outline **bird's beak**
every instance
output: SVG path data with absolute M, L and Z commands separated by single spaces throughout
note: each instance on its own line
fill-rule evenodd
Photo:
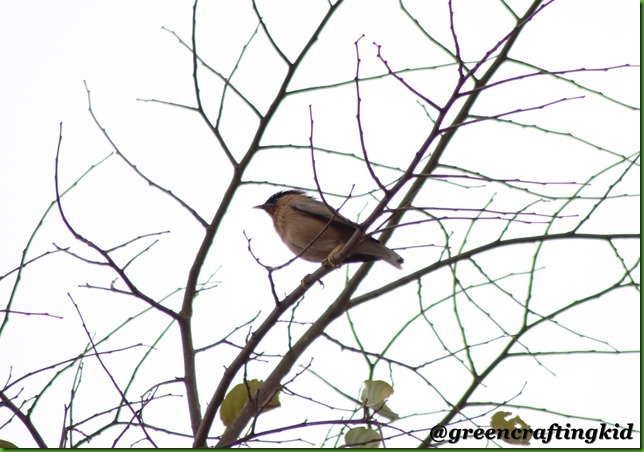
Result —
M 263 205 L 257 205 L 252 208 L 266 210 L 266 205 L 262 204 Z

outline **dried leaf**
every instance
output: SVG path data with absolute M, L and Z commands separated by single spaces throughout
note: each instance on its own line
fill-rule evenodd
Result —
M 255 379 L 239 384 L 232 388 L 227 394 L 220 407 L 220 418 L 225 426 L 229 426 L 234 420 L 249 399 L 249 394 L 254 395 L 261 387 L 264 381 Z M 279 391 L 272 398 L 268 404 L 263 408 L 262 412 L 264 412 L 280 406 L 279 397 Z
M 532 428 L 528 424 L 523 421 L 518 415 L 509 419 L 505 419 L 512 414 L 511 412 L 499 411 L 492 415 L 490 424 L 492 428 L 500 430 L 506 429 L 509 433 L 506 437 L 498 435 L 497 438 L 502 440 L 510 444 L 521 445 L 528 445 L 532 436 L 533 435 L 523 431 Z M 516 430 L 523 430 L 514 435 L 518 437 L 518 439 L 512 438 L 512 432 Z
M 399 419 L 399 415 L 391 410 L 385 403 L 386 399 L 393 394 L 393 388 L 386 382 L 379 380 L 368 380 L 364 382 L 364 388 L 361 395 L 361 400 L 364 405 L 372 409 L 384 417 L 392 421 Z
M 363 427 L 358 427 L 350 430 L 345 435 L 345 445 L 352 448 L 378 448 L 382 439 L 380 434 L 377 431 Z

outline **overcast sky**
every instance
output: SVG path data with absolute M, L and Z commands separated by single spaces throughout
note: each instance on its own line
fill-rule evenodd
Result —
M 191 56 L 174 35 L 190 40 L 192 1 L 148 1 L 2 1 L 0 9 L 0 276 L 11 271 L 20 261 L 22 251 L 54 195 L 54 160 L 61 121 L 63 125 L 60 178 L 64 188 L 113 150 L 88 113 L 87 83 L 96 115 L 120 149 L 149 176 L 187 201 L 209 222 L 231 173 L 203 122 L 191 111 L 136 99 L 154 99 L 194 106 Z M 173 202 L 150 189 L 115 157 L 109 158 L 69 196 L 69 214 L 77 228 L 107 248 L 148 232 L 172 231 L 152 253 L 147 267 L 135 269 L 148 293 L 159 300 L 183 284 L 203 230 Z M 30 267 L 24 275 L 15 310 L 46 313 L 71 319 L 71 325 L 52 317 L 18 317 L 0 340 L 0 382 L 25 373 L 58 358 L 79 353 L 87 342 L 67 293 L 77 299 L 92 331 L 102 338 L 126 315 L 133 315 L 143 308 L 78 285 L 108 283 L 113 276 L 66 256 L 56 256 Z M 519 404 L 554 407 L 560 411 L 639 426 L 639 367 L 637 359 L 597 356 L 594 360 L 572 357 L 550 361 L 547 371 L 531 362 L 513 363 L 482 392 L 491 398 L 514 397 L 534 372 Z M 229 328 L 212 333 L 211 319 L 228 318 L 232 327 L 272 308 L 265 274 L 249 254 L 243 231 L 252 239 L 253 251 L 268 265 L 279 265 L 290 257 L 263 212 L 250 209 L 278 189 L 272 186 L 243 186 L 206 270 L 222 287 L 205 303 L 194 338 L 201 346 L 220 338 Z M 536 20 L 516 50 L 552 70 L 639 64 L 639 3 L 634 1 L 557 0 Z M 349 2 L 294 80 L 292 89 L 350 80 L 355 74 L 355 41 L 362 33 L 363 75 L 383 73 L 372 42 L 382 43 L 384 54 L 397 69 L 417 66 L 423 37 L 401 16 L 397 2 L 378 1 L 367 15 L 359 2 Z M 498 177 L 526 178 L 536 176 L 548 181 L 567 181 L 609 158 L 599 152 L 588 162 L 583 144 L 557 141 L 560 137 L 526 139 L 492 126 L 482 134 L 463 135 L 446 158 L 452 165 L 463 161 Z M 585 99 L 516 117 L 523 122 L 561 130 L 628 156 L 639 150 L 639 114 L 586 92 Z M 337 90 L 311 93 L 288 102 L 263 143 L 307 145 L 310 133 L 309 104 L 315 115 L 317 146 L 356 152 L 354 93 Z M 230 2 L 226 7 L 204 0 L 198 22 L 200 56 L 227 75 L 257 24 L 246 2 Z M 591 245 L 574 245 L 550 252 L 542 285 L 544 303 L 581 295 L 579 289 L 606 276 Z M 589 335 L 602 334 L 596 348 L 603 349 L 605 340 L 621 350 L 636 347 L 639 328 L 638 294 L 632 292 L 612 300 L 616 307 L 592 307 L 570 324 L 592 326 Z M 374 130 L 369 137 L 376 160 L 392 165 L 404 165 L 400 157 L 414 152 L 427 127 L 426 113 L 419 107 L 395 125 L 382 115 L 364 116 Z M 510 23 L 498 2 L 462 1 L 456 19 L 463 41 L 464 60 L 477 60 Z M 267 43 L 258 39 L 239 68 L 236 85 L 262 110 L 266 110 L 282 72 Z M 266 16 L 286 54 L 295 55 L 326 5 L 324 1 L 288 2 L 288 9 L 266 8 Z M 286 160 L 277 150 L 249 172 L 248 178 L 314 188 L 308 152 Z M 566 86 L 527 85 L 481 101 L 481 115 L 541 104 L 567 96 Z M 576 80 L 628 105 L 639 106 L 639 69 L 577 75 Z M 387 339 L 414 310 L 401 302 L 415 296 L 415 286 L 362 316 Z M 330 192 L 348 194 L 354 182 L 358 193 L 368 190 L 369 178 L 355 176 L 363 169 L 320 158 L 320 177 Z M 251 115 L 232 102 L 222 128 L 235 156 L 240 156 L 250 141 Z M 28 255 L 34 257 L 57 246 L 79 249 L 54 212 L 46 220 Z M 612 220 L 590 225 L 600 232 L 638 232 L 639 208 L 626 199 L 601 215 Z M 344 271 L 337 271 L 306 296 L 319 303 L 301 308 L 312 320 L 343 281 Z M 395 113 L 409 98 L 365 84 L 366 106 Z M 299 261 L 277 276 L 279 294 L 290 292 L 316 265 Z M 164 359 L 150 360 L 171 378 L 182 374 L 174 329 Z M 115 340 L 111 348 L 135 342 L 150 344 L 168 320 L 157 318 L 148 335 L 147 324 L 127 338 Z M 400 384 L 391 405 L 398 413 L 426 412 Z M 23 427 L 15 422 L 0 430 L 0 437 L 24 447 L 34 446 Z M 448 93 L 440 71 L 429 72 L 423 86 L 436 100 Z M 427 23 L 444 21 L 444 9 L 411 3 Z M 56 424 L 42 428 L 52 438 L 60 428 L 61 404 L 48 399 Z M 400 275 L 383 263 L 374 268 L 375 282 L 390 281 Z M 420 250 L 407 249 L 405 272 L 420 266 L 425 258 Z M 234 354 L 229 350 L 216 357 L 216 367 L 203 370 L 214 379 Z M 15 282 L 11 277 L 0 280 L 0 309 L 4 308 Z M 216 82 L 203 77 L 203 99 L 217 99 Z M 356 218 L 366 204 L 364 199 L 347 204 L 347 215 Z M 329 357 L 328 366 L 351 365 L 356 356 Z M 397 236 L 392 245 L 405 249 L 416 235 Z M 436 66 L 448 62 L 440 52 L 424 54 Z M 440 191 L 431 198 L 432 205 L 454 205 L 455 199 L 440 199 Z M 561 331 L 555 328 L 546 346 L 556 350 Z M 468 193 L 469 201 L 490 197 L 493 191 Z M 514 262 L 509 254 L 498 266 L 511 273 Z M 634 194 L 637 178 L 632 173 L 625 182 Z M 576 336 L 570 340 L 580 348 L 593 348 Z M 548 417 L 531 412 L 534 422 L 548 423 Z M 411 337 L 400 352 L 403 357 L 415 343 Z M 206 107 L 213 115 L 219 106 L 217 100 Z M 634 247 L 623 254 L 632 259 L 638 253 Z M 580 268 L 569 275 L 571 258 Z M 449 40 L 448 27 L 436 35 Z M 203 390 L 204 407 L 212 388 Z M 8 415 L 0 408 L 0 427 Z M 377 377 L 388 379 L 384 365 Z M 494 384 L 511 388 L 506 394 Z M 527 2 L 511 1 L 518 9 Z

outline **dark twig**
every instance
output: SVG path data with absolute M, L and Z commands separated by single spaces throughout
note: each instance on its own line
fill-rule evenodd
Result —
M 19 407 L 15 405 L 11 399 L 5 394 L 4 390 L 0 390 L 0 400 L 4 406 L 6 406 L 22 423 L 27 429 L 39 448 L 46 448 L 48 447 L 44 440 L 41 436 L 38 430 L 29 417 L 25 415 Z
M 112 147 L 117 155 L 140 177 L 151 186 L 157 189 L 167 195 L 179 204 L 191 214 L 201 225 L 205 227 L 206 223 L 196 211 L 171 191 L 161 186 L 143 174 L 120 150 L 100 122 L 94 112 L 91 100 L 91 93 L 86 81 L 83 82 L 86 90 L 88 102 L 88 108 L 91 116 L 96 125 Z
M 364 161 L 371 177 L 382 192 L 386 195 L 387 193 L 387 188 L 382 183 L 376 174 L 370 162 L 367 151 L 364 136 L 364 130 L 362 124 L 362 117 L 361 113 L 362 99 L 360 92 L 360 83 L 359 79 L 361 58 L 360 59 L 359 42 L 365 36 L 363 35 L 354 42 L 356 53 L 356 70 L 355 79 L 356 101 L 357 106 L 356 109 L 356 116 L 359 138 Z
M 98 361 L 120 396 L 122 403 L 129 408 L 132 413 L 134 419 L 136 419 L 144 434 L 152 446 L 157 447 L 157 446 L 153 440 L 149 435 L 143 423 L 143 421 L 139 412 L 133 408 L 111 373 L 104 363 L 100 355 L 97 351 L 96 346 L 86 325 L 83 317 L 77 304 L 68 292 L 68 297 L 72 302 L 81 322 L 82 326 L 91 345 L 91 349 L 93 350 Z
M 448 0 L 449 18 L 450 26 L 450 30 L 454 44 L 456 60 L 458 64 L 459 79 L 463 81 L 465 77 L 464 64 L 461 54 L 460 46 L 458 38 L 454 24 L 453 0 Z
M 197 103 L 198 112 L 217 140 L 221 148 L 233 167 L 236 167 L 238 164 L 227 145 L 217 126 L 213 125 L 204 109 L 201 97 L 198 74 L 198 63 L 196 41 L 196 23 L 198 0 L 195 0 L 193 7 L 192 26 L 192 47 L 193 69 L 193 79 L 194 87 Z M 229 86 L 227 81 L 225 86 Z
M 585 96 L 576 96 L 568 98 L 564 98 L 531 107 L 524 108 L 520 108 L 510 111 L 493 115 L 483 116 L 478 116 L 474 119 L 457 123 L 453 123 L 440 131 L 444 132 L 458 128 L 488 120 L 497 119 L 507 116 L 525 112 L 544 109 L 545 108 L 560 103 L 575 100 L 583 99 Z
M 67 229 L 71 232 L 75 239 L 83 243 L 97 252 L 104 258 L 109 267 L 113 269 L 126 285 L 133 295 L 160 311 L 174 319 L 178 319 L 178 314 L 166 307 L 158 303 L 140 291 L 129 278 L 122 269 L 114 261 L 110 256 L 108 252 L 104 250 L 88 239 L 78 233 L 69 222 L 63 210 L 60 193 L 58 177 L 59 173 L 59 158 L 62 141 L 62 121 L 59 128 L 59 137 L 55 160 L 55 172 L 54 176 L 55 182 L 56 201 L 61 218 Z
M 344 1 L 340 0 L 331 6 L 314 31 L 298 56 L 289 66 L 280 87 L 266 113 L 261 119 L 253 139 L 246 154 L 240 161 L 237 167 L 212 221 L 206 231 L 205 236 L 198 251 L 188 277 L 182 310 L 183 323 L 189 324 L 192 311 L 192 303 L 195 293 L 193 289 L 210 247 L 212 241 L 225 215 L 235 193 L 241 182 L 244 172 L 259 149 L 261 139 L 269 123 L 286 96 L 288 86 L 303 60 L 309 50 L 318 39 L 321 33 L 337 9 L 342 5 Z M 218 410 L 228 388 L 236 374 L 242 367 L 255 348 L 283 313 L 299 299 L 308 289 L 301 285 L 280 303 L 253 334 L 244 348 L 231 364 L 227 368 L 211 398 L 203 416 L 203 420 L 197 423 L 198 430 L 195 435 L 193 446 L 198 447 L 205 447 L 208 434 Z M 331 270 L 321 267 L 307 278 L 310 283 L 316 282 Z M 183 344 L 184 350 L 192 346 L 192 342 L 184 339 Z M 194 430 L 195 423 L 193 418 L 192 426 Z M 199 403 L 197 398 L 194 403 Z

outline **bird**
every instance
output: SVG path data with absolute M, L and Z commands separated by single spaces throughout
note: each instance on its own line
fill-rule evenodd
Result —
M 383 260 L 397 268 L 402 269 L 403 258 L 395 252 L 382 244 L 378 240 L 366 235 L 352 250 L 342 263 L 336 264 L 332 257 L 346 244 L 357 229 L 356 225 L 338 217 L 327 205 L 307 195 L 301 190 L 287 190 L 278 192 L 267 199 L 265 203 L 253 207 L 263 210 L 272 218 L 275 229 L 280 238 L 292 252 L 302 259 L 313 262 L 321 262 L 336 267 L 348 262 L 368 262 Z

